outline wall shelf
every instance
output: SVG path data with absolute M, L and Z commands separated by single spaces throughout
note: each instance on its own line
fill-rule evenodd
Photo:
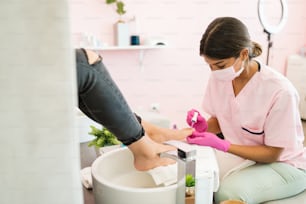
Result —
M 114 46 L 96 47 L 84 47 L 84 49 L 87 49 L 97 51 L 125 51 L 134 50 L 139 51 L 139 65 L 141 70 L 143 70 L 143 66 L 144 52 L 147 50 L 160 49 L 168 47 L 165 45 L 151 45 L 153 46 L 147 45 L 135 45 L 133 46 Z
M 85 47 L 85 49 L 89 49 L 99 51 L 112 51 L 129 50 L 141 50 L 158 49 L 164 48 L 167 46 L 163 45 L 156 45 L 152 46 L 144 45 L 136 45 L 134 46 L 113 46 L 97 47 Z

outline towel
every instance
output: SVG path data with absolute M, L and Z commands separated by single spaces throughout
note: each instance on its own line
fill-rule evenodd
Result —
M 168 186 L 173 184 L 177 182 L 177 163 L 166 166 L 160 166 L 153 169 L 147 171 L 152 177 L 156 185 L 159 186 L 159 185 Z
M 91 168 L 92 167 L 86 167 L 84 168 L 80 171 L 81 181 L 85 188 L 88 189 L 92 189 L 93 184 L 92 183 Z
M 196 177 L 201 177 L 205 175 L 213 175 L 213 179 L 210 187 L 208 188 L 212 188 L 214 192 L 218 192 L 217 191 L 219 187 L 219 168 L 215 154 L 215 150 L 213 148 L 205 146 L 193 145 L 192 146 L 197 150 L 197 154 L 196 159 L 197 157 L 196 166 Z

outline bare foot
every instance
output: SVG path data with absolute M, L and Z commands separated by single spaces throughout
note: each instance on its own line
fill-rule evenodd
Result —
M 176 149 L 175 147 L 168 145 L 161 144 L 157 143 L 150 138 L 150 137 L 146 135 L 141 138 L 141 139 L 136 142 L 135 142 L 128 146 L 129 148 L 132 152 L 134 156 L 134 165 L 137 170 L 142 171 L 148 171 L 146 170 L 152 169 L 159 166 L 164 166 L 168 165 L 173 164 L 177 161 L 167 158 L 162 158 L 158 155 L 162 152 L 165 152 Z
M 145 121 L 142 121 L 142 125 L 149 136 L 152 139 L 157 142 L 162 143 L 169 140 L 183 140 L 188 136 L 192 134 L 193 130 L 193 128 L 185 128 L 177 130 L 178 129 L 172 129 L 162 128 L 154 125 Z
M 85 49 L 88 60 L 88 63 L 91 65 L 97 63 L 100 59 L 101 61 L 101 59 L 98 54 L 90 50 L 86 50 Z

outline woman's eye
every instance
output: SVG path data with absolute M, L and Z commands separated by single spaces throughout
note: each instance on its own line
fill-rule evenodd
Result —
M 224 69 L 225 66 L 223 65 L 221 66 L 217 66 L 218 69 Z

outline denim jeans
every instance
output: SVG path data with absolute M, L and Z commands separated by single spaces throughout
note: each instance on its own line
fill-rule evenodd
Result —
M 130 108 L 118 87 L 111 77 L 101 59 L 92 65 L 89 64 L 85 50 L 81 49 L 76 49 L 77 82 L 78 90 L 78 101 L 80 110 L 90 118 L 95 121 L 101 124 L 117 136 L 117 137 L 123 144 L 128 145 L 140 139 L 144 134 L 144 130 L 137 120 L 135 115 Z

